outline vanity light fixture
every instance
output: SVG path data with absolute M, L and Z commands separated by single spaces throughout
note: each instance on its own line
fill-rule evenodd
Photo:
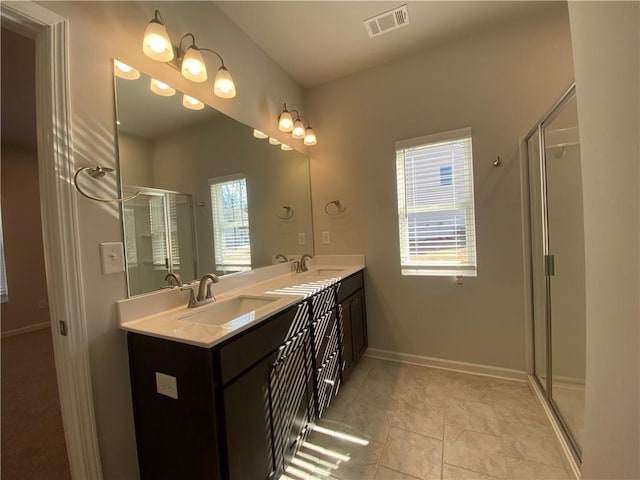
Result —
M 292 137 L 296 139 L 301 139 L 305 137 L 305 126 L 300 117 L 297 117 L 294 123 L 294 125 L 293 129 L 291 133 Z
M 278 127 L 280 131 L 291 134 L 293 139 L 304 139 L 304 145 L 308 146 L 317 145 L 317 139 L 315 133 L 308 122 L 305 129 L 305 118 L 301 116 L 297 110 L 293 109 L 290 112 L 287 108 L 286 103 L 284 103 L 283 108 L 278 118 Z M 295 112 L 295 116 L 291 114 Z
M 149 23 L 145 31 L 143 39 L 143 51 L 148 57 L 161 62 L 168 62 L 174 59 L 174 51 L 161 15 L 159 11 L 155 9 L 154 18 Z
M 287 110 L 286 103 L 284 103 L 282 112 L 280 113 L 278 121 L 278 127 L 280 131 L 287 133 L 291 132 L 293 130 L 294 126 L 293 118 L 290 112 Z
M 181 43 L 189 35 L 192 39 L 192 45 L 188 47 L 181 61 L 181 73 L 184 78 L 196 82 L 204 82 L 208 79 L 206 68 L 202 54 L 199 49 L 195 44 L 195 38 L 192 34 L 188 33 L 181 38 Z M 178 52 L 180 61 L 180 54 L 183 48 L 179 45 Z
M 263 132 L 256 129 L 254 129 L 253 134 L 254 137 L 259 139 L 263 139 L 268 138 L 268 135 Z
M 283 143 L 281 145 L 281 150 L 285 151 L 289 151 L 293 150 L 293 148 Z
M 137 80 L 140 76 L 140 72 L 132 67 L 124 63 L 117 60 L 114 60 L 115 71 L 115 75 L 120 78 L 128 80 Z
M 306 129 L 303 143 L 307 146 L 312 146 L 317 144 L 317 139 L 315 133 L 311 127 L 310 124 Z
M 199 100 L 192 97 L 186 94 L 184 94 L 182 103 L 185 108 L 193 110 L 201 110 L 205 107 L 204 103 Z
M 155 60 L 166 62 L 180 70 L 183 77 L 195 82 L 205 82 L 208 78 L 207 71 L 202 52 L 210 52 L 217 56 L 221 63 L 214 80 L 214 94 L 221 98 L 232 98 L 236 96 L 235 83 L 220 54 L 212 49 L 197 47 L 194 34 L 190 33 L 183 35 L 178 46 L 175 50 L 176 59 L 174 62 L 174 48 L 167 34 L 160 12 L 156 9 L 154 18 L 147 27 L 143 42 L 143 50 L 146 55 Z M 191 40 L 191 45 L 184 50 L 182 44 L 188 36 Z M 166 54 L 167 48 L 171 55 Z
M 279 145 L 282 143 L 279 140 L 273 137 L 269 137 L 269 143 L 272 145 Z
M 152 78 L 150 82 L 150 87 L 151 91 L 161 96 L 172 96 L 176 94 L 176 89 L 154 78 Z

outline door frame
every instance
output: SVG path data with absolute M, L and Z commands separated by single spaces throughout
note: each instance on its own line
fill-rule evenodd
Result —
M 50 319 L 57 379 L 66 444 L 72 478 L 102 480 L 102 472 L 92 394 L 85 306 L 82 277 L 76 196 L 73 186 L 74 162 L 69 94 L 68 39 L 68 20 L 40 5 L 30 2 L 3 2 L 0 10 L 3 26 L 35 40 L 36 56 L 36 109 L 39 185 L 48 298 L 50 307 Z

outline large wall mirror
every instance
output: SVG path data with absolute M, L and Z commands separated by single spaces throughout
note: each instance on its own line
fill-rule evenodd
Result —
M 142 73 L 137 79 L 126 79 L 114 74 L 115 82 L 119 162 L 123 197 L 138 193 L 134 199 L 123 202 L 122 214 L 127 264 L 129 296 L 157 290 L 166 285 L 165 276 L 170 272 L 178 273 L 184 282 L 194 280 L 207 273 L 230 274 L 273 264 L 275 254 L 298 255 L 313 252 L 312 216 L 308 156 L 294 150 L 286 151 L 253 136 L 253 129 L 207 106 L 199 110 L 183 107 L 184 95 L 180 92 L 167 96 L 156 94 L 150 89 L 152 78 Z

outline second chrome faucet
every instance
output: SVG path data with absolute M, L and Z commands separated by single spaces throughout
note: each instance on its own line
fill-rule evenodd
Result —
M 203 276 L 201 279 L 199 284 L 197 298 L 194 294 L 194 290 L 189 286 L 181 288 L 181 290 L 190 290 L 190 297 L 188 305 L 188 308 L 193 308 L 207 304 L 215 301 L 215 297 L 213 293 L 213 283 L 216 283 L 220 280 L 216 274 L 211 273 Z

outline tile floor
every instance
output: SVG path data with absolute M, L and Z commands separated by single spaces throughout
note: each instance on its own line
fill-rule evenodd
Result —
M 571 478 L 566 471 L 551 428 L 540 406 L 526 384 L 385 361 L 365 357 L 352 372 L 341 391 L 318 424 L 321 428 L 312 432 L 281 480 L 432 480 L 538 479 L 546 480 Z

